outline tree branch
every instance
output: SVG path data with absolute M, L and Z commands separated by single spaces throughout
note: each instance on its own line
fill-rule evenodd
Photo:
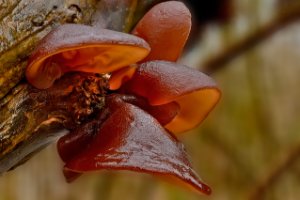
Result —
M 259 44 L 272 35 L 278 31 L 284 28 L 294 22 L 300 19 L 300 4 L 299 2 L 292 5 L 280 12 L 274 20 L 260 28 L 252 34 L 249 35 L 244 38 L 231 46 L 227 47 L 224 51 L 213 57 L 203 62 L 200 67 L 203 66 L 201 69 L 208 74 L 212 74 L 221 69 L 234 58 L 244 53 L 248 50 Z
M 286 157 L 278 161 L 276 161 L 276 164 L 270 166 L 277 166 L 259 183 L 254 185 L 256 185 L 256 186 L 251 194 L 249 199 L 252 200 L 256 200 L 263 199 L 264 196 L 267 190 L 267 189 L 276 184 L 283 174 L 300 158 L 300 145 L 298 145 L 298 146 L 288 151 L 285 155 L 287 155 Z

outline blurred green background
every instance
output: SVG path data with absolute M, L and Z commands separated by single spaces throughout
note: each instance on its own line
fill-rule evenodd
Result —
M 213 191 L 212 196 L 199 196 L 191 192 L 149 176 L 128 172 L 106 172 L 96 173 L 84 176 L 70 185 L 65 182 L 61 171 L 62 163 L 58 157 L 55 145 L 50 146 L 22 166 L 11 172 L 3 175 L 0 179 L 0 200 L 118 200 L 122 199 L 131 200 L 183 200 L 206 199 L 216 200 L 257 199 L 273 200 L 278 199 L 292 200 L 300 198 L 300 105 L 300 78 L 300 22 L 294 22 L 269 37 L 258 45 L 242 53 L 237 57 L 212 74 L 223 92 L 222 100 L 216 108 L 199 128 L 183 135 L 179 136 L 186 146 L 195 169 L 206 183 L 212 187 Z M 299 0 L 234 0 L 234 15 L 229 22 L 221 24 L 212 23 L 207 25 L 193 42 L 194 46 L 188 49 L 180 62 L 201 69 L 202 64 L 209 59 L 215 58 L 221 52 L 274 20 L 279 13 L 293 6 Z

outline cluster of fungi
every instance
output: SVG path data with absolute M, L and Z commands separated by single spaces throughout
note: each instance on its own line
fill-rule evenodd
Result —
M 212 190 L 200 180 L 192 168 L 182 144 L 177 140 L 176 135 L 196 127 L 208 114 L 220 99 L 220 92 L 215 83 L 211 78 L 195 69 L 175 63 L 180 55 L 188 37 L 191 27 L 191 14 L 184 4 L 174 1 L 169 1 L 155 6 L 140 20 L 132 32 L 128 34 L 84 25 L 72 24 L 61 25 L 46 36 L 39 44 L 30 57 L 26 72 L 27 80 L 34 86 L 40 89 L 45 89 L 51 87 L 55 80 L 60 78 L 63 74 L 74 71 L 108 75 L 107 93 L 105 97 L 105 105 L 98 117 L 76 129 L 58 140 L 58 151 L 61 158 L 64 162 L 64 174 L 69 183 L 85 172 L 106 169 L 129 170 L 157 175 L 169 178 L 208 195 Z

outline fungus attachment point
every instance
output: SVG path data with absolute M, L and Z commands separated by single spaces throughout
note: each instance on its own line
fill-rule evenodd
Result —
M 104 169 L 113 170 L 128 170 L 146 173 L 174 179 L 185 185 L 207 194 L 211 192 L 210 188 L 206 184 L 202 183 L 192 169 L 183 146 L 178 140 L 164 129 L 155 119 L 145 112 L 132 104 L 126 103 L 118 98 L 118 96 L 112 96 L 108 101 L 109 108 L 111 113 L 95 133 L 93 140 L 84 148 L 80 148 L 81 152 L 76 155 L 73 154 L 72 158 L 67 160 L 65 167 L 66 174 L 70 172 L 73 178 L 78 173 Z M 60 151 L 64 150 L 59 148 Z
M 122 84 L 123 84 L 129 80 L 131 79 L 135 72 L 137 67 L 136 65 L 131 65 L 127 67 L 125 67 L 114 72 L 112 74 L 109 80 L 109 89 L 112 90 L 116 90 L 120 88 Z
M 55 73 L 53 76 L 47 76 L 46 80 L 44 71 L 52 71 L 48 67 L 54 66 L 60 68 L 61 75 L 69 71 L 79 71 L 97 73 L 107 73 L 115 71 L 121 68 L 137 62 L 141 60 L 147 56 L 150 50 L 149 46 L 143 39 L 127 34 L 104 29 L 99 29 L 88 26 L 75 24 L 67 24 L 59 27 L 48 34 L 39 44 L 31 56 L 26 71 L 26 76 L 29 82 L 36 87 L 42 89 L 49 88 L 58 77 Z
M 145 98 L 149 101 L 150 105 L 163 105 L 171 102 L 175 102 L 179 105 L 180 109 L 179 113 L 171 122 L 166 125 L 166 128 L 173 133 L 183 132 L 191 129 L 198 125 L 208 114 L 214 107 L 219 100 L 220 96 L 220 92 L 215 83 L 211 78 L 195 69 L 174 63 L 162 61 L 151 61 L 153 62 L 142 63 L 137 69 L 131 80 L 126 83 L 121 89 L 130 94 L 134 94 Z

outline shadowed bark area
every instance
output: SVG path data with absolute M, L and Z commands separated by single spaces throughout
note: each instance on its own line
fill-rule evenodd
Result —
M 27 84 L 21 84 L 15 88 L 11 95 L 7 96 L 0 108 L 0 173 L 4 172 L 26 160 L 35 152 L 64 134 L 73 129 L 92 118 L 94 114 L 100 112 L 104 104 L 104 100 L 106 80 L 100 76 L 82 73 L 78 74 L 68 74 L 58 81 L 50 88 L 46 90 L 39 90 Z
M 51 1 L 27 0 L 3 0 L 0 6 L 0 125 L 0 174 L 24 162 L 33 154 L 55 140 L 63 134 L 92 118 L 96 112 L 99 112 L 104 104 L 104 100 L 106 81 L 103 77 L 89 74 L 74 74 L 66 75 L 51 88 L 46 90 L 38 90 L 27 84 L 24 80 L 24 73 L 28 57 L 38 42 L 55 27 L 65 23 L 78 23 L 85 24 L 122 31 L 129 31 L 135 22 L 155 3 L 159 0 L 125 0 L 121 2 L 114 0 L 55 0 Z

